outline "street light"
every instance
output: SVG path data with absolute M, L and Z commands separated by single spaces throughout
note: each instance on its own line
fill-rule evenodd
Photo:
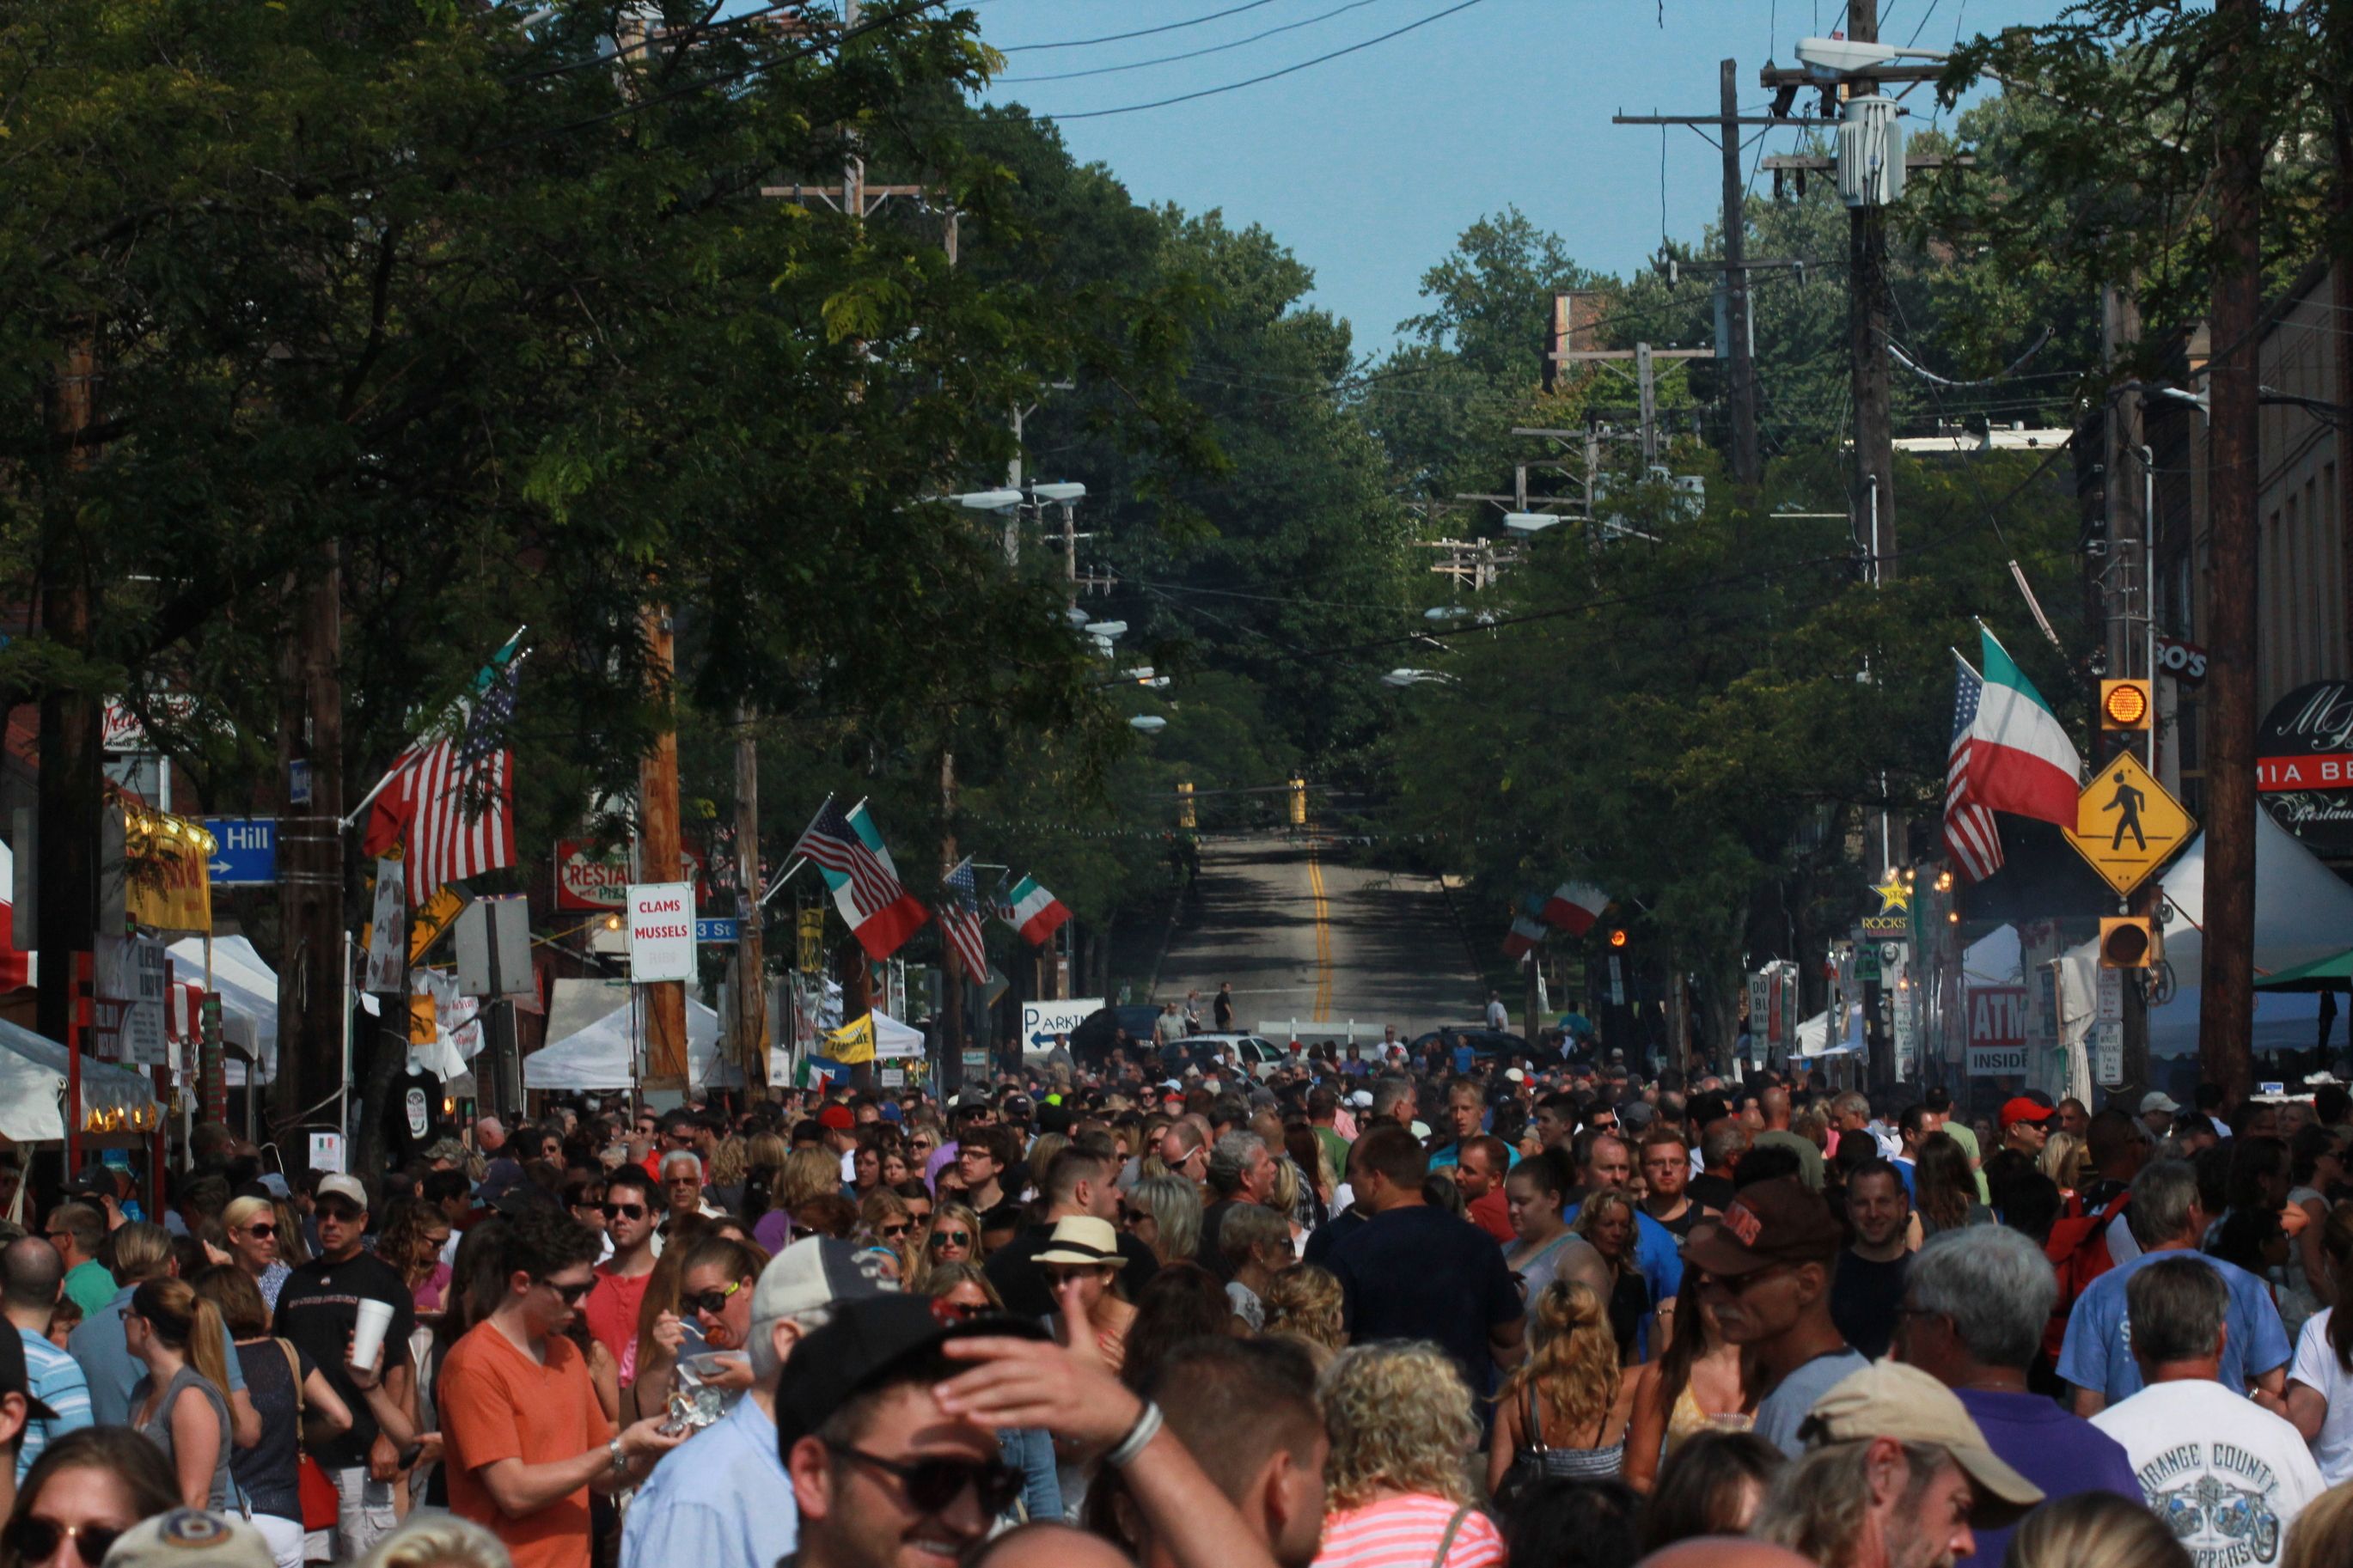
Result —
M 1387 672 L 1380 679 L 1384 685 L 1396 689 L 1403 689 L 1423 684 L 1454 684 L 1456 678 L 1445 672 L 1414 668 L 1398 668 Z
M 1031 489 L 1038 499 L 1067 505 L 1085 498 L 1088 492 L 1085 485 L 1081 482 L 1072 481 L 1034 485 Z
M 1007 488 L 958 494 L 950 499 L 965 509 L 980 511 L 1004 511 L 1018 507 L 1025 498 L 1020 490 Z
M 1162 716 L 1146 714 L 1131 717 L 1126 721 L 1130 728 L 1145 734 L 1156 734 L 1166 728 L 1167 721 Z
M 1535 535 L 1559 524 L 1564 519 L 1553 514 L 1516 511 L 1505 513 L 1504 521 L 1507 531 L 1524 537 Z
M 1799 60 L 1824 80 L 1834 80 L 1843 75 L 1865 75 L 1874 67 L 1887 64 L 1900 58 L 1942 62 L 1949 58 L 1947 54 L 1933 50 L 1897 47 L 1875 42 L 1840 38 L 1809 37 L 1799 39 L 1795 47 Z

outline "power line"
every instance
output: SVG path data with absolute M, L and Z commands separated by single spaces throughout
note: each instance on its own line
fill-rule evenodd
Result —
M 1461 0 L 1455 5 L 1381 35 L 1282 68 L 1242 80 L 1147 102 L 1069 114 L 1046 114 L 1041 116 L 1060 122 L 1113 116 L 1162 108 L 1229 92 L 1282 78 L 1380 44 L 1481 4 L 1484 0 Z
M 1261 7 L 1274 0 L 1245 0 L 1244 4 L 1198 17 L 1147 28 L 1090 38 L 1004 47 L 997 52 L 1008 54 L 1092 46 L 1151 36 L 1189 27 Z
M 1130 71 L 1194 58 L 1234 49 L 1289 31 L 1303 28 L 1371 4 L 1376 0 L 1350 0 L 1345 5 L 1307 18 L 1264 30 L 1240 39 L 1205 47 L 1135 62 L 1075 71 L 1032 76 L 997 78 L 991 85 L 1064 80 Z

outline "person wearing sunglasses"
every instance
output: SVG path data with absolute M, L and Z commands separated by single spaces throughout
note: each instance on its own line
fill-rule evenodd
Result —
M 275 1206 L 265 1197 L 241 1196 L 233 1199 L 223 1213 L 223 1225 L 227 1236 L 235 1265 L 254 1280 L 266 1307 L 274 1310 L 279 1295 L 292 1271 L 280 1258 Z
M 57 1438 L 14 1488 L 14 1500 L 5 1526 L 0 1526 L 0 1558 L 25 1568 L 97 1568 L 117 1539 L 141 1521 L 179 1506 L 178 1488 L 168 1461 L 156 1447 L 127 1426 L 84 1427 Z
M 1132 1506 L 1177 1562 L 1219 1563 L 1223 1568 L 1272 1568 L 1272 1554 L 1151 1406 L 1094 1361 L 1040 1342 L 1039 1325 L 1009 1315 L 943 1313 L 921 1295 L 890 1295 L 842 1308 L 786 1364 L 776 1398 L 778 1438 L 800 1517 L 797 1568 L 850 1568 L 919 1559 L 953 1560 L 980 1542 L 1023 1489 L 1023 1471 L 1006 1461 L 995 1433 L 1001 1428 L 1035 1427 L 1105 1456 L 1103 1463 L 1120 1471 Z
M 385 1302 L 393 1311 L 379 1363 L 385 1388 L 395 1404 L 408 1406 L 413 1378 L 407 1346 L 415 1326 L 414 1295 L 404 1277 L 364 1246 L 369 1212 L 366 1188 L 351 1174 L 330 1173 L 319 1182 L 314 1209 L 320 1237 L 320 1256 L 296 1268 L 281 1290 L 273 1327 L 320 1367 L 353 1417 L 349 1431 L 305 1446 L 337 1487 L 340 1502 L 334 1545 L 339 1555 L 358 1556 L 397 1524 L 389 1481 L 374 1479 L 375 1472 L 388 1472 L 398 1464 L 399 1448 L 380 1428 L 363 1391 L 352 1381 L 345 1363 L 362 1299 Z
M 655 1184 L 638 1166 L 623 1166 L 607 1176 L 601 1208 L 610 1255 L 596 1268 L 596 1284 L 582 1305 L 587 1331 L 614 1355 L 620 1386 L 627 1389 L 635 1380 L 640 1309 L 658 1260 L 653 1243 L 656 1220 Z
M 930 1229 L 924 1234 L 923 1263 L 926 1270 L 946 1264 L 961 1262 L 981 1263 L 985 1256 L 978 1215 L 959 1202 L 947 1201 L 936 1204 Z
M 595 1282 L 596 1236 L 554 1205 L 528 1205 L 508 1218 L 497 1248 L 497 1304 L 448 1352 L 434 1391 L 444 1440 L 450 1511 L 491 1530 L 529 1568 L 588 1568 L 591 1559 L 590 1490 L 611 1490 L 643 1479 L 658 1458 L 684 1440 L 685 1431 L 665 1432 L 663 1416 L 649 1416 L 617 1432 L 603 1413 L 584 1357 L 565 1332 Z

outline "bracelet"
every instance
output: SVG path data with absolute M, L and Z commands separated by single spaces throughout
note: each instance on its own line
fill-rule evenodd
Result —
M 1162 1430 L 1165 1418 L 1159 1405 L 1146 1400 L 1136 1422 L 1126 1435 L 1105 1457 L 1104 1463 L 1114 1468 L 1124 1468 L 1134 1461 Z

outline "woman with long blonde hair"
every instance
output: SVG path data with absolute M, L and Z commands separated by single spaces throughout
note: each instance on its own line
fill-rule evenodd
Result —
M 1377 1551 L 1382 1560 L 1446 1568 L 1493 1568 L 1506 1560 L 1502 1536 L 1472 1493 L 1467 1463 L 1480 1433 L 1471 1389 L 1453 1360 L 1433 1344 L 1419 1342 L 1380 1342 L 1340 1352 L 1319 1381 L 1330 1446 L 1326 1468 L 1326 1513 L 1319 1561 L 1351 1562 Z
M 987 1255 L 978 1215 L 960 1202 L 942 1202 L 935 1205 L 930 1225 L 923 1234 L 918 1275 L 911 1288 L 923 1291 L 930 1270 L 949 1263 L 965 1262 L 979 1264 Z
M 1623 1376 L 1608 1311 L 1599 1296 L 1582 1281 L 1555 1279 L 1530 1307 L 1531 1352 L 1496 1394 L 1497 1414 L 1488 1465 L 1489 1491 L 1501 1497 L 1508 1478 L 1516 1487 L 1554 1477 L 1590 1479 L 1616 1478 L 1622 1468 L 1626 1432 L 1632 1405 L 1633 1383 Z
M 133 1292 L 123 1316 L 126 1350 L 147 1369 L 132 1392 L 131 1423 L 169 1457 L 186 1507 L 218 1510 L 226 1505 L 229 1485 L 231 1441 L 227 1369 L 224 1351 L 228 1339 L 218 1310 L 183 1279 L 164 1276 L 144 1280 Z
M 1344 1326 L 1344 1291 L 1337 1279 L 1326 1269 L 1312 1264 L 1294 1264 L 1276 1273 L 1264 1291 L 1265 1317 L 1263 1332 L 1294 1339 L 1305 1345 L 1320 1371 L 1348 1341 Z
M 1649 1284 L 1637 1258 L 1638 1220 L 1634 1200 L 1620 1189 L 1604 1189 L 1592 1193 L 1580 1207 L 1571 1227 L 1596 1249 L 1610 1270 L 1612 1292 L 1603 1305 L 1605 1318 L 1618 1340 L 1621 1364 L 1633 1365 L 1643 1360 L 1643 1327 L 1655 1310 L 1662 1331 L 1672 1304 L 1652 1301 Z M 1653 1356 L 1663 1349 L 1661 1333 L 1652 1333 L 1648 1349 Z

